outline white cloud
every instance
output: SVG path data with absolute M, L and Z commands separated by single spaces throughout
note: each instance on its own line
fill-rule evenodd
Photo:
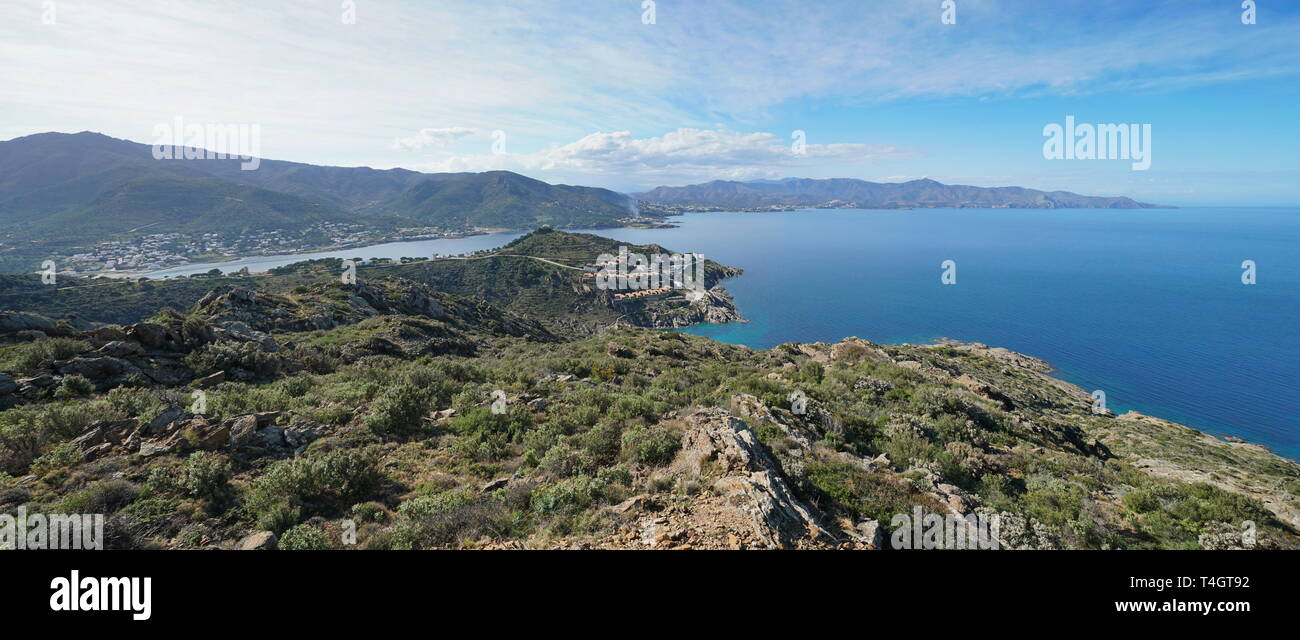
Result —
M 633 182 L 647 183 L 665 179 L 745 179 L 781 177 L 826 163 L 842 166 L 864 165 L 883 158 L 915 157 L 914 152 L 887 145 L 805 142 L 799 154 L 794 151 L 794 138 L 784 138 L 768 132 L 740 132 L 724 129 L 681 128 L 657 137 L 636 138 L 628 131 L 590 133 L 572 142 L 531 153 L 483 154 L 451 154 L 439 161 L 418 166 L 425 171 L 480 171 L 501 169 L 586 176 L 614 175 Z
M 476 134 L 476 129 L 464 127 L 447 127 L 443 128 L 423 128 L 415 136 L 395 139 L 390 148 L 397 150 L 418 150 L 430 147 L 440 148 L 445 147 L 458 140 Z

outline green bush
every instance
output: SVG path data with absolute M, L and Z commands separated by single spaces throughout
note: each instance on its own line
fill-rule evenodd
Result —
M 591 506 L 600 499 L 605 485 L 588 476 L 577 476 L 557 483 L 543 486 L 533 492 L 530 502 L 531 510 L 540 515 L 551 515 L 582 510 Z
M 191 496 L 216 502 L 225 498 L 228 494 L 232 470 L 229 460 L 222 455 L 201 450 L 190 455 L 180 469 L 179 485 Z
M 84 376 L 72 374 L 64 376 L 62 380 L 59 388 L 56 392 L 56 396 L 64 398 L 77 397 L 84 397 L 89 395 L 94 392 L 94 385 Z
M 555 477 L 565 477 L 594 473 L 599 465 L 589 452 L 583 449 L 575 448 L 565 441 L 550 448 L 539 462 L 539 468 Z
M 287 530 L 280 536 L 277 547 L 281 550 L 324 550 L 329 548 L 329 541 L 324 531 L 319 527 L 306 524 L 300 524 Z
M 20 343 L 12 347 L 7 354 L 5 360 L 0 365 L 0 369 L 18 371 L 28 371 L 37 368 L 43 361 L 52 360 L 65 360 L 92 349 L 91 344 L 86 341 L 60 337 L 53 337 L 28 343 Z
M 423 417 L 429 408 L 429 396 L 427 392 L 411 384 L 400 384 L 380 394 L 372 405 L 367 420 L 368 425 L 377 436 L 404 436 L 416 434 L 424 429 Z
M 204 376 L 220 371 L 230 371 L 234 369 L 241 369 L 258 376 L 270 376 L 280 371 L 284 363 L 282 356 L 275 353 L 264 351 L 259 343 L 224 341 L 210 343 L 200 350 L 192 352 L 184 357 L 183 362 L 199 376 Z
M 681 437 L 679 433 L 657 426 L 647 426 L 635 425 L 624 431 L 621 438 L 621 451 L 625 457 L 636 462 L 655 465 L 666 464 L 671 461 L 681 447 Z
M 821 495 L 825 501 L 856 517 L 868 517 L 887 524 L 894 514 L 909 513 L 914 505 L 932 509 L 937 507 L 904 483 L 886 474 L 872 473 L 846 462 L 823 462 L 808 465 L 807 476 L 811 484 Z
M 55 510 L 60 513 L 71 514 L 112 514 L 132 504 L 139 495 L 139 488 L 127 480 L 118 480 L 100 481 L 81 491 L 67 496 L 58 503 Z
M 398 508 L 399 514 L 409 519 L 419 519 L 451 512 L 459 508 L 476 501 L 479 497 L 478 493 L 468 488 L 462 488 L 442 492 L 431 496 L 418 496 L 400 504 Z
M 32 462 L 30 469 L 35 474 L 46 474 L 54 471 L 68 468 L 82 461 L 82 452 L 79 446 L 70 442 L 64 442 L 57 445 L 48 452 Z
M 326 513 L 365 498 L 379 486 L 383 479 L 375 452 L 371 450 L 340 449 L 318 455 L 296 458 L 275 463 L 253 482 L 249 489 L 245 507 L 263 528 L 279 532 L 296 523 L 304 513 Z

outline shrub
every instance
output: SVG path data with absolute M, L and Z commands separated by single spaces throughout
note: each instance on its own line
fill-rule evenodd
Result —
M 68 514 L 112 514 L 132 504 L 138 498 L 139 490 L 135 485 L 125 480 L 109 480 L 99 482 L 82 491 L 67 496 L 55 507 L 58 512 Z
M 398 513 L 409 519 L 421 519 L 429 516 L 448 513 L 473 502 L 478 499 L 479 493 L 467 488 L 462 488 L 441 492 L 432 496 L 419 496 L 403 502 L 398 508 Z
M 6 359 L 0 367 L 7 370 L 24 371 L 35 369 L 44 361 L 51 360 L 64 360 L 90 350 L 92 346 L 86 341 L 60 337 L 55 337 L 28 343 L 21 343 L 14 346 L 10 351 Z
M 531 497 L 530 506 L 535 513 L 542 515 L 551 515 L 582 510 L 588 508 L 601 497 L 604 485 L 588 476 L 577 476 L 557 483 L 543 486 L 534 491 Z
M 477 433 L 489 433 L 500 434 L 510 442 L 520 442 L 533 423 L 527 411 L 518 406 L 512 406 L 505 414 L 495 414 L 487 407 L 476 407 L 465 412 L 452 419 L 450 429 L 455 433 L 461 435 L 471 435 Z
M 595 471 L 598 465 L 595 459 L 586 451 L 582 449 L 577 449 L 566 443 L 560 443 L 550 448 L 539 462 L 539 468 L 556 477 L 565 477 L 591 473 Z
M 905 484 L 886 474 L 872 473 L 845 462 L 810 463 L 807 470 L 810 483 L 828 502 L 857 517 L 868 517 L 887 524 L 895 513 L 908 513 L 915 504 L 942 511 L 937 504 L 932 503 Z
M 603 465 L 613 462 L 621 450 L 621 437 L 623 429 L 622 424 L 611 421 L 602 421 L 586 433 L 576 436 L 575 439 L 580 446 L 590 454 L 597 463 Z
M 144 422 L 151 420 L 164 410 L 164 402 L 148 389 L 124 387 L 118 387 L 111 390 L 106 396 L 109 405 L 120 414 L 124 416 L 134 417 Z
M 621 449 L 624 456 L 634 461 L 649 464 L 665 464 L 671 461 L 681 446 L 681 437 L 679 433 L 656 426 L 642 426 L 638 425 L 629 428 L 623 432 L 621 439 Z
M 220 371 L 229 371 L 235 369 L 241 369 L 259 376 L 268 376 L 277 373 L 283 367 L 283 360 L 280 355 L 264 351 L 259 343 L 224 341 L 207 344 L 203 349 L 189 353 L 182 361 L 198 375 L 204 376 Z
M 374 401 L 367 419 L 367 424 L 377 436 L 399 436 L 415 434 L 423 429 L 424 425 L 422 419 L 429 407 L 429 397 L 427 392 L 410 384 L 403 383 L 384 392 Z
M 48 452 L 32 462 L 30 469 L 35 474 L 45 474 L 70 467 L 82 461 L 82 452 L 79 446 L 70 442 L 64 442 L 57 445 Z
M 215 502 L 222 500 L 228 495 L 231 472 L 231 465 L 225 456 L 204 451 L 199 451 L 190 455 L 181 468 L 179 483 L 189 495 L 198 498 L 211 500 Z
M 60 387 L 56 392 L 56 397 L 82 397 L 90 395 L 94 391 L 94 387 L 90 380 L 83 376 L 74 374 L 63 377 Z
M 306 524 L 300 524 L 287 530 L 279 539 L 277 548 L 283 550 L 324 550 L 329 548 L 329 541 L 324 531 L 319 527 Z
M 371 450 L 340 449 L 319 455 L 296 458 L 275 463 L 253 482 L 249 489 L 246 507 L 261 527 L 279 532 L 296 523 L 303 513 L 321 513 L 356 502 L 377 488 L 383 479 L 375 453 Z

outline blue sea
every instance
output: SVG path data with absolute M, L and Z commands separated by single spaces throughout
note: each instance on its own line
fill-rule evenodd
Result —
M 836 341 L 851 335 L 882 343 L 928 343 L 940 337 L 982 342 L 1043 358 L 1056 367 L 1056 375 L 1089 390 L 1104 390 L 1109 408 L 1121 413 L 1130 409 L 1172 420 L 1221 436 L 1235 435 L 1296 460 L 1300 455 L 1300 208 L 1188 208 L 1145 210 L 985 210 L 971 209 L 881 210 L 807 210 L 794 212 L 689 214 L 675 219 L 676 229 L 616 229 L 597 232 L 633 243 L 656 243 L 678 252 L 695 251 L 719 262 L 744 268 L 745 274 L 724 284 L 749 322 L 693 327 L 690 333 L 761 349 L 789 341 Z M 956 284 L 941 284 L 942 262 L 956 263 Z M 1242 284 L 1243 262 L 1256 264 L 1256 285 Z

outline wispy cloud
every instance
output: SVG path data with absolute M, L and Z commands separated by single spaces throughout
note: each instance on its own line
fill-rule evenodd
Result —
M 787 139 L 768 132 L 739 132 L 726 129 L 709 130 L 682 128 L 660 136 L 637 138 L 628 131 L 591 133 L 569 143 L 530 153 L 449 154 L 440 160 L 419 165 L 421 169 L 431 171 L 476 171 L 505 169 L 538 173 L 575 174 L 595 176 L 616 176 L 625 182 L 645 186 L 665 180 L 738 179 L 777 177 L 831 162 L 841 165 L 863 165 L 882 158 L 914 157 L 917 153 L 887 145 L 807 142 L 803 137 Z
M 441 128 L 423 128 L 414 136 L 403 138 L 398 138 L 393 141 L 391 148 L 401 150 L 418 150 L 433 147 L 439 148 L 447 146 L 459 140 L 478 133 L 476 129 L 465 127 L 445 127 Z

